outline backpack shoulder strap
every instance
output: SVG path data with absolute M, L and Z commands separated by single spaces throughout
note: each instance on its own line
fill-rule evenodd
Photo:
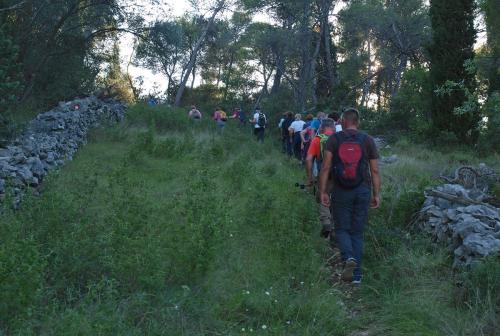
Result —
M 335 132 L 333 135 L 337 141 L 337 145 L 339 145 L 345 140 L 346 136 L 345 132 L 343 131 L 339 132 Z

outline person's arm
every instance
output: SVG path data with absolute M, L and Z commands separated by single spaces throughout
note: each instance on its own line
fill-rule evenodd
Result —
M 293 142 L 294 131 L 293 127 L 290 126 L 288 129 L 290 140 L 290 142 Z
M 324 151 L 324 155 L 322 163 L 322 167 L 319 176 L 319 186 L 321 201 L 322 204 L 326 206 L 330 206 L 330 196 L 327 192 L 327 186 L 329 175 L 331 169 L 333 154 L 329 150 L 325 149 Z
M 369 160 L 369 164 L 372 180 L 373 195 L 370 203 L 370 207 L 375 209 L 380 207 L 381 201 L 380 197 L 381 181 L 379 170 L 378 161 L 377 159 L 372 159 L 374 160 Z
M 302 143 L 306 142 L 305 138 L 305 134 L 308 132 L 308 128 L 303 129 L 300 133 L 300 135 Z

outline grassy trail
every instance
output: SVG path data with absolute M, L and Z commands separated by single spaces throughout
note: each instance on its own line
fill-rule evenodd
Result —
M 454 304 L 452 292 L 455 275 L 450 274 L 448 255 L 418 236 L 406 232 L 402 225 L 419 204 L 422 188 L 430 182 L 430 173 L 421 174 L 420 160 L 406 159 L 383 173 L 395 180 L 385 185 L 385 208 L 373 214 L 367 239 L 367 277 L 361 289 L 353 293 L 330 283 L 331 270 L 325 266 L 330 251 L 319 235 L 319 227 L 313 198 L 293 186 L 304 177 L 296 164 L 283 158 L 273 143 L 257 144 L 247 131 L 238 130 L 230 125 L 223 136 L 218 135 L 209 120 L 196 126 L 184 120 L 184 112 L 155 108 L 135 107 L 130 112 L 127 124 L 104 131 L 99 129 L 73 161 L 46 181 L 42 197 L 28 197 L 21 212 L 4 214 L 0 226 L 0 334 L 39 335 L 358 335 L 416 335 L 467 335 L 491 326 L 495 318 L 495 306 Z M 498 268 L 478 271 L 486 289 L 492 284 L 483 278 L 498 274 Z M 485 302 L 491 295 L 478 297 Z

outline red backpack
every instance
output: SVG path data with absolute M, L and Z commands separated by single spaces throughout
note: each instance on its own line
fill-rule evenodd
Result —
M 367 167 L 367 162 L 364 148 L 364 144 L 367 134 L 359 132 L 347 133 L 343 131 L 334 134 L 337 141 L 338 148 L 333 157 L 332 173 L 335 178 L 337 183 L 343 188 L 352 189 L 357 187 L 363 183 L 364 179 L 363 175 L 364 171 Z

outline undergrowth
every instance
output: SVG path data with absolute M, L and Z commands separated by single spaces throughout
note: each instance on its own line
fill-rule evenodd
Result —
M 283 335 L 356 335 L 356 331 L 365 330 L 371 335 L 493 335 L 498 311 L 498 262 L 492 259 L 472 271 L 451 272 L 451 253 L 432 243 L 408 224 L 423 201 L 422 190 L 436 182 L 433 178 L 444 164 L 452 165 L 455 159 L 424 150 L 412 151 L 401 144 L 399 163 L 383 168 L 383 208 L 372 212 L 367 238 L 364 285 L 350 298 L 340 288 L 331 286 L 325 262 L 329 249 L 321 238 L 314 199 L 293 185 L 304 176 L 295 164 L 282 157 L 269 137 L 263 146 L 250 137 L 250 130 L 239 130 L 230 121 L 224 135 L 219 135 L 210 120 L 190 124 L 185 111 L 137 105 L 129 111 L 126 123 L 107 129 L 94 131 L 90 141 L 67 166 L 44 181 L 44 191 L 41 197 L 27 196 L 19 212 L 6 211 L 0 219 L 0 334 L 15 335 L 241 335 L 256 334 Z M 352 310 L 362 311 L 353 318 Z

